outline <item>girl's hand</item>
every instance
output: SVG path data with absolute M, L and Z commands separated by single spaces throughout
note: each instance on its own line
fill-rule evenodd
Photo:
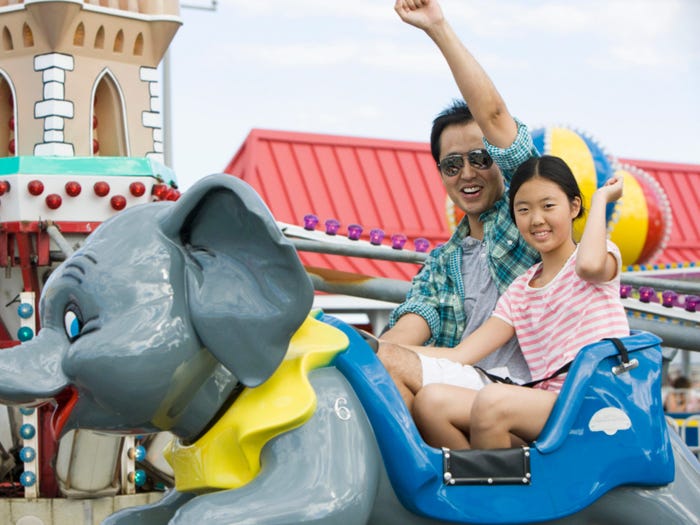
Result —
M 623 177 L 613 176 L 607 180 L 603 186 L 594 192 L 604 198 L 606 203 L 614 202 L 622 196 L 623 192 Z
M 396 0 L 394 9 L 403 21 L 420 29 L 425 30 L 434 24 L 444 19 L 444 17 L 440 7 L 436 0 Z

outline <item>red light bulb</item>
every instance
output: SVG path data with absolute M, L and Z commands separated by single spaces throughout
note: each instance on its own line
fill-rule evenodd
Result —
M 93 139 L 93 143 L 92 148 L 93 154 L 95 154 L 99 152 L 100 147 L 99 142 L 97 139 Z
M 93 188 L 96 195 L 100 197 L 104 197 L 109 194 L 110 190 L 110 187 L 108 183 L 104 181 L 99 181 L 95 183 Z
M 10 184 L 7 180 L 4 180 L 0 181 L 0 196 L 10 191 Z
M 117 211 L 119 211 L 123 210 L 126 206 L 127 202 L 125 197 L 121 195 L 115 195 L 110 199 L 110 203 L 113 209 Z
M 161 183 L 162 184 L 157 184 L 152 187 L 152 195 L 156 198 L 160 200 L 163 200 L 167 194 L 168 188 L 166 185 Z
M 45 200 L 47 205 L 50 209 L 54 210 L 60 207 L 62 203 L 62 199 L 60 195 L 56 194 L 48 194 Z
M 11 138 L 8 144 L 8 150 L 9 154 L 14 155 L 16 151 L 15 139 L 13 138 L 12 140 Z
M 38 180 L 33 180 L 28 183 L 27 187 L 30 194 L 34 196 L 37 196 L 42 194 L 44 190 L 44 186 L 42 182 Z
M 146 190 L 145 186 L 143 183 L 139 182 L 134 182 L 130 184 L 129 189 L 131 194 L 136 197 L 140 197 L 144 195 Z
M 82 189 L 79 183 L 75 181 L 68 181 L 65 186 L 65 191 L 67 195 L 71 197 L 75 197 L 80 194 Z
M 171 189 L 168 189 L 165 198 L 165 200 L 172 201 L 176 201 L 180 198 L 180 193 L 177 189 L 173 188 L 169 188 Z

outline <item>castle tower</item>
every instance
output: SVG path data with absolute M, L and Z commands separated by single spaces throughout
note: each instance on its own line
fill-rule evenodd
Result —
M 0 350 L 31 338 L 40 328 L 37 313 L 42 284 L 52 270 L 74 251 L 100 223 L 126 208 L 155 200 L 178 199 L 174 174 L 163 162 L 163 136 L 158 66 L 181 23 L 178 0 L 0 0 Z M 22 437 L 25 445 L 37 453 L 25 459 L 22 481 L 25 497 L 52 496 L 72 485 L 72 480 L 61 476 L 61 462 L 57 463 L 57 477 L 50 463 L 58 450 L 49 430 L 50 411 L 44 408 L 22 418 L 36 432 Z M 113 490 L 114 472 L 107 470 L 105 487 L 91 486 L 86 492 L 95 494 Z M 121 492 L 134 491 L 133 481 L 121 481 Z M 3 432 L 4 418 L 0 417 L 0 439 L 7 440 Z M 102 459 L 90 460 L 99 471 Z M 0 416 L 8 413 L 1 405 Z
M 163 143 L 157 67 L 180 24 L 178 2 L 174 0 L 27 0 L 23 1 L 0 0 L 0 156 L 122 156 L 147 157 L 162 161 Z

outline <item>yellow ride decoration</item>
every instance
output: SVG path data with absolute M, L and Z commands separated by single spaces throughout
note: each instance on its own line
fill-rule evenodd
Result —
M 344 333 L 309 316 L 292 338 L 286 357 L 271 378 L 258 387 L 245 389 L 219 421 L 203 436 L 193 444 L 186 445 L 175 439 L 166 448 L 163 454 L 174 470 L 177 490 L 183 492 L 202 492 L 214 489 L 234 489 L 242 486 L 253 480 L 260 470 L 260 453 L 264 445 L 274 437 L 300 426 L 310 419 L 316 408 L 316 395 L 308 379 L 308 373 L 314 369 L 327 366 L 337 354 L 347 348 L 350 342 Z

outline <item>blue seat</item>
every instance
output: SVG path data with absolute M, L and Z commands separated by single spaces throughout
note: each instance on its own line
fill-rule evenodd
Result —
M 374 430 L 389 479 L 398 498 L 409 511 L 434 519 L 466 523 L 510 523 L 514 521 L 540 521 L 567 516 L 589 505 L 612 488 L 624 484 L 647 485 L 665 485 L 674 478 L 674 462 L 661 402 L 661 350 L 657 336 L 641 332 L 622 339 L 631 359 L 637 359 L 638 366 L 617 376 L 612 369 L 621 363 L 618 351 L 610 341 L 604 341 L 584 347 L 575 360 L 552 413 L 540 437 L 530 447 L 531 478 L 529 484 L 485 485 L 450 485 L 443 482 L 443 452 L 426 444 L 420 436 L 395 386 L 376 356 L 355 330 L 332 317 L 323 315 L 320 319 L 343 330 L 350 339 L 350 347 L 337 356 L 333 364 L 349 381 L 361 401 Z

